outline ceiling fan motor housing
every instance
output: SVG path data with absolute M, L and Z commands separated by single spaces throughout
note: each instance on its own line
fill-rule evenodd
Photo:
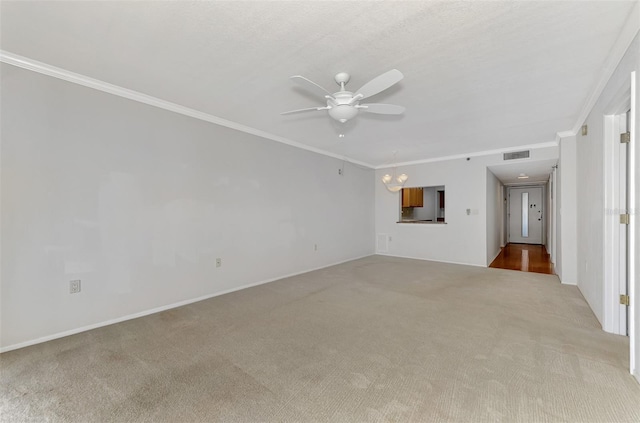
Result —
M 334 78 L 334 79 L 338 85 L 342 86 L 343 82 L 345 84 L 350 81 L 350 76 L 348 73 L 344 72 L 339 72 L 341 73 L 336 74 Z
M 358 111 L 353 102 L 353 93 L 346 91 L 340 91 L 335 93 L 333 99 L 328 99 L 327 104 L 329 108 L 328 113 L 332 118 L 342 123 L 343 123 L 356 116 Z
M 350 81 L 350 74 L 342 71 L 334 76 L 335 81 L 340 87 L 339 91 L 332 94 L 321 86 L 310 80 L 299 75 L 289 77 L 294 81 L 321 94 L 327 101 L 326 106 L 320 107 L 312 107 L 284 112 L 280 114 L 288 114 L 312 111 L 322 111 L 327 110 L 330 117 L 342 123 L 344 123 L 355 117 L 360 109 L 370 113 L 397 115 L 404 112 L 404 107 L 386 104 L 360 104 L 361 100 L 372 96 L 386 89 L 400 81 L 404 77 L 396 68 L 382 74 L 371 80 L 361 87 L 355 94 L 345 89 L 345 85 Z

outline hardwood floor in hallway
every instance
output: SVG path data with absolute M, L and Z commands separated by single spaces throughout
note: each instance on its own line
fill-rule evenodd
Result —
M 555 274 L 552 262 L 548 253 L 543 245 L 518 244 L 508 243 L 502 250 L 490 266 L 492 268 L 498 268 L 548 274 Z

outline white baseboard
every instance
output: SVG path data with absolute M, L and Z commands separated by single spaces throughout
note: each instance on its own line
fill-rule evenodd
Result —
M 6 352 L 61 338 L 98 328 L 149 315 L 160 312 L 223 295 L 244 289 L 311 272 L 338 265 L 344 263 L 375 255 L 373 253 L 357 257 L 298 272 L 288 274 L 277 277 L 264 280 L 217 292 L 207 295 L 170 304 L 135 313 L 89 325 L 57 333 L 50 335 L 0 348 L 0 353 Z
M 491 260 L 489 260 L 486 266 L 487 267 L 489 267 L 491 264 L 498 256 L 502 251 L 503 250 L 501 249 L 505 247 L 501 247 L 500 248 L 495 254 Z
M 468 263 L 451 261 L 431 259 L 427 258 L 397 255 L 382 253 L 377 252 L 376 255 L 386 256 L 391 257 L 404 258 L 418 260 L 427 261 L 431 261 L 441 263 L 453 264 L 480 267 L 486 268 L 487 266 L 479 264 Z

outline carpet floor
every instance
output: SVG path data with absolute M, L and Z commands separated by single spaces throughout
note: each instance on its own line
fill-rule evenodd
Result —
M 640 422 L 640 386 L 628 373 L 628 338 L 604 333 L 576 286 L 562 286 L 556 276 L 379 256 L 373 256 L 232 293 L 164 312 L 2 354 L 0 395 L 1 421 L 106 422 L 233 422 L 393 421 L 496 422 Z

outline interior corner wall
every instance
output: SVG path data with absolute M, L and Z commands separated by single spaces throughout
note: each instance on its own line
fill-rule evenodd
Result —
M 504 220 L 503 209 L 503 185 L 491 171 L 487 168 L 486 173 L 486 233 L 486 250 L 487 254 L 486 261 L 486 265 L 489 266 L 500 252 L 502 241 L 502 229 Z
M 508 207 L 507 203 L 508 193 L 508 187 L 503 185 L 501 194 L 503 199 L 502 210 L 503 221 L 502 225 L 501 236 L 501 247 L 505 247 L 508 243 L 508 227 L 509 223 L 508 216 Z
M 376 173 L 375 196 L 375 228 L 378 239 L 386 238 L 387 242 L 379 243 L 377 253 L 382 254 L 403 257 L 480 266 L 486 267 L 488 254 L 487 249 L 487 167 L 505 163 L 502 154 L 490 154 L 473 157 L 438 161 L 397 167 L 397 173 L 407 173 L 408 178 L 405 187 L 445 186 L 446 198 L 445 216 L 446 223 L 440 224 L 398 223 L 400 216 L 400 194 L 389 192 L 381 181 L 382 176 L 390 169 L 378 169 Z M 558 157 L 558 147 L 531 149 L 531 157 L 522 161 L 545 160 Z
M 560 260 L 558 260 L 561 264 L 558 275 L 562 283 L 574 285 L 578 284 L 577 267 L 577 227 L 576 220 L 577 216 L 576 195 L 576 136 L 568 136 L 560 139 L 559 145 L 560 149 L 559 168 L 561 176 L 559 179 L 560 190 L 559 199 L 559 223 L 557 227 L 560 237 L 558 244 Z
M 555 208 L 554 230 L 555 236 L 555 248 L 554 246 L 555 256 L 554 269 L 557 275 L 561 280 L 562 270 L 562 264 L 563 260 L 562 255 L 563 246 L 562 239 L 562 226 L 561 209 L 560 205 L 562 196 L 562 170 L 560 167 L 560 159 L 554 172 L 555 176 L 554 180 L 556 189 L 555 194 L 556 199 Z
M 160 109 L 2 63 L 1 226 L 1 349 L 7 350 L 144 313 L 372 254 L 374 250 L 374 171 L 346 164 L 342 177 L 337 173 L 342 161 Z M 81 280 L 81 293 L 70 294 L 70 280 Z M 216 267 L 216 258 L 222 258 L 222 267 Z
M 578 135 L 576 147 L 577 161 L 577 204 L 578 208 L 577 221 L 580 230 L 577 234 L 577 256 L 578 286 L 598 319 L 603 324 L 604 310 L 604 270 L 603 266 L 604 248 L 604 230 L 606 214 L 604 176 L 604 115 L 611 113 L 606 109 L 619 93 L 621 87 L 629 83 L 631 72 L 639 69 L 640 53 L 640 35 L 636 36 L 592 109 L 585 122 L 588 128 L 587 136 Z
M 552 188 L 552 173 L 550 176 L 550 181 L 544 185 L 545 199 L 544 215 L 543 222 L 546 222 L 544 232 L 545 230 L 545 240 L 544 244 L 548 254 L 551 254 L 552 250 L 552 227 L 551 212 L 553 201 L 551 192 Z
M 485 266 L 486 262 L 486 165 L 482 158 L 473 157 L 469 162 L 463 158 L 458 160 L 435 162 L 422 165 L 415 165 L 398 168 L 398 172 L 409 175 L 405 187 L 445 186 L 445 224 L 405 224 L 397 223 L 400 216 L 400 192 L 390 193 L 381 181 L 375 184 L 376 209 L 376 234 L 391 237 L 386 254 L 395 256 Z M 388 169 L 378 169 L 376 173 L 376 181 L 380 181 Z M 466 209 L 470 211 L 467 216 Z

